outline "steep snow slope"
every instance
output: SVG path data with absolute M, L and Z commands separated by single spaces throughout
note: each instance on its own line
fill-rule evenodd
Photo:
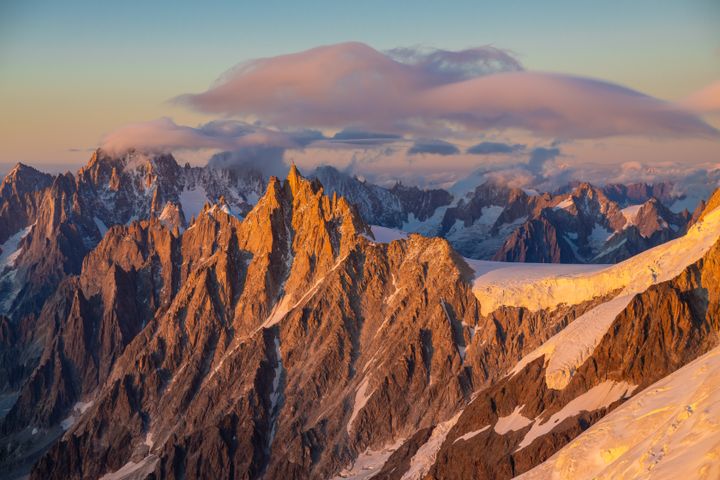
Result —
M 396 229 L 375 225 L 371 225 L 370 227 L 374 237 L 374 240 L 381 243 L 387 243 L 391 242 L 395 240 L 407 238 L 408 234 L 406 232 Z
M 21 249 L 18 248 L 20 243 L 29 233 L 33 225 L 31 225 L 10 236 L 4 243 L 0 245 L 0 271 L 6 266 L 12 267 L 15 259 L 19 256 Z
M 354 463 L 349 468 L 345 469 L 335 476 L 334 480 L 344 479 L 363 480 L 368 480 L 377 474 L 387 460 L 402 444 L 404 439 L 399 440 L 378 450 L 368 449 L 357 457 Z
M 679 478 L 720 479 L 720 347 L 710 352 L 649 387 L 624 404 L 579 436 L 544 463 L 517 478 L 525 480 L 546 479 L 637 479 L 674 480 Z
M 511 373 L 517 373 L 534 360 L 544 355 L 546 367 L 545 379 L 548 387 L 559 390 L 563 389 L 569 382 L 576 368 L 582 364 L 591 354 L 616 317 L 626 308 L 633 295 L 620 295 L 609 301 L 601 304 L 582 315 L 539 347 L 524 357 L 513 369 Z
M 638 212 L 639 212 L 643 205 L 632 205 L 625 208 L 621 210 L 621 211 L 627 222 L 627 225 L 634 225 L 637 217 Z
M 516 374 L 537 358 L 544 357 L 546 368 L 545 377 L 548 387 L 559 390 L 567 386 L 575 371 L 592 353 L 614 320 L 627 306 L 635 295 L 645 290 L 650 286 L 675 277 L 688 265 L 699 259 L 713 245 L 720 235 L 720 210 L 715 210 L 691 228 L 687 235 L 647 251 L 622 263 L 593 270 L 593 266 L 581 265 L 539 265 L 496 268 L 487 262 L 469 261 L 477 276 L 474 285 L 474 292 L 480 301 L 482 314 L 489 314 L 501 305 L 520 306 L 535 310 L 554 307 L 561 303 L 576 304 L 621 290 L 612 300 L 600 304 L 585 313 L 518 362 L 510 373 Z
M 406 473 L 402 476 L 401 480 L 420 480 L 425 476 L 429 468 L 434 462 L 438 452 L 448 433 L 456 424 L 462 412 L 458 412 L 454 417 L 436 426 L 427 442 L 420 447 L 410 461 L 410 467 Z
M 525 283 L 541 282 L 551 278 L 580 276 L 594 273 L 609 267 L 609 265 L 585 264 L 522 263 L 516 262 L 487 261 L 465 258 L 469 266 L 474 270 L 476 278 L 474 283 L 476 295 L 481 298 L 477 292 L 478 288 L 487 288 L 504 285 L 508 282 L 513 282 L 513 286 L 516 282 Z
M 17 270 L 15 264 L 23 249 L 20 244 L 33 228 L 34 224 L 25 228 L 8 238 L 0 247 L 0 313 L 6 313 L 19 293 L 22 288 L 22 284 L 16 280 L 16 274 Z
M 623 262 L 608 267 L 592 266 L 580 273 L 565 266 L 541 267 L 532 266 L 524 270 L 522 266 L 513 269 L 499 269 L 489 270 L 484 267 L 485 262 L 471 262 L 476 272 L 473 289 L 482 306 L 482 313 L 487 314 L 502 306 L 512 306 L 525 307 L 533 311 L 555 307 L 562 303 L 576 304 L 622 289 L 622 294 L 629 295 L 643 291 L 652 285 L 675 277 L 689 264 L 699 259 L 715 242 L 720 235 L 720 209 L 708 213 L 704 219 L 691 227 L 686 235 L 641 253 Z

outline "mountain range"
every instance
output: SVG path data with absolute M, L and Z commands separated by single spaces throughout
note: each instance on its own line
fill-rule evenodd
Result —
M 714 479 L 719 475 L 716 377 L 720 339 L 718 284 L 720 277 L 720 194 L 716 193 L 692 212 L 676 208 L 683 197 L 669 184 L 594 185 L 579 183 L 541 194 L 487 181 L 468 191 L 375 185 L 324 166 L 304 178 L 294 165 L 283 181 L 243 167 L 180 167 L 170 154 L 112 156 L 99 149 L 77 174 L 48 175 L 18 164 L 0 186 L 0 464 L 7 478 L 59 479 L 74 478 L 353 478 L 398 479 L 513 478 L 675 478 L 682 474 Z

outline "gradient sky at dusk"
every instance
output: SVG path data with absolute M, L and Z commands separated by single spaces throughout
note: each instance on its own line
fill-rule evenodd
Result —
M 509 51 L 528 71 L 568 74 L 607 81 L 664 100 L 676 102 L 720 80 L 720 4 L 717 0 L 605 2 L 468 1 L 456 2 L 325 2 L 178 2 L 8 1 L 0 1 L 0 163 L 85 163 L 88 149 L 98 146 L 104 137 L 125 125 L 168 117 L 178 124 L 195 126 L 225 116 L 230 112 L 210 112 L 166 102 L 177 95 L 205 92 L 225 70 L 247 60 L 293 53 L 347 41 L 361 42 L 381 52 L 398 47 L 422 46 L 453 50 L 489 45 Z M 717 139 L 680 139 L 663 143 L 662 151 L 691 160 L 697 157 L 706 163 L 720 152 Z M 613 140 L 615 158 L 630 153 L 628 161 L 652 161 L 656 152 L 647 146 L 648 138 Z M 587 162 L 600 162 L 609 144 L 596 141 L 567 145 L 565 154 Z M 333 154 L 346 164 L 352 161 L 350 154 L 326 149 L 321 152 L 296 151 L 297 160 L 314 154 L 317 162 L 333 162 Z M 529 138 L 521 133 L 502 137 L 530 145 L 549 144 L 553 139 Z M 716 113 L 702 118 L 717 129 L 720 125 Z

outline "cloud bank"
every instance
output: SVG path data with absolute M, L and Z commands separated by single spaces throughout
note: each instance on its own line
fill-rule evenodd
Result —
M 403 48 L 381 52 L 361 43 L 345 43 L 243 63 L 224 74 L 205 92 L 177 97 L 176 102 L 223 119 L 192 127 L 179 125 L 168 118 L 127 125 L 106 136 L 102 147 L 114 153 L 136 148 L 151 152 L 194 152 L 208 156 L 212 165 L 250 167 L 281 177 L 291 161 L 308 170 L 327 163 L 379 183 L 391 184 L 398 180 L 423 186 L 449 186 L 458 181 L 494 178 L 519 186 L 544 189 L 572 180 L 589 180 L 600 184 L 615 177 L 650 181 L 655 178 L 683 177 L 687 171 L 712 172 L 720 149 L 718 132 L 699 116 L 720 112 L 720 84 L 715 83 L 676 104 L 660 100 L 612 83 L 568 75 L 526 71 L 511 53 L 491 46 L 455 51 L 420 48 Z
M 508 154 L 519 152 L 525 149 L 525 145 L 519 144 L 510 144 L 499 142 L 485 141 L 472 146 L 465 151 L 470 154 L 479 155 Z
M 455 155 L 460 153 L 460 149 L 451 143 L 440 140 L 418 140 L 406 151 L 410 155 L 424 154 L 447 155 Z
M 720 114 L 720 81 L 717 81 L 692 94 L 681 103 L 691 110 L 702 113 Z
M 106 136 L 100 146 L 110 154 L 122 154 L 131 149 L 138 149 L 148 153 L 180 153 L 187 151 L 207 150 L 215 153 L 210 157 L 208 164 L 220 167 L 250 168 L 268 175 L 284 176 L 288 166 L 284 159 L 285 151 L 290 148 L 301 149 L 314 142 L 325 139 L 321 132 L 310 130 L 279 131 L 235 120 L 221 120 L 209 122 L 196 127 L 179 125 L 167 117 L 154 120 L 127 125 Z
M 112 153 L 121 153 L 134 148 L 153 153 L 170 152 L 181 150 L 197 150 L 208 149 L 234 151 L 259 147 L 286 149 L 291 148 L 300 148 L 325 138 L 321 132 L 309 129 L 298 129 L 281 131 L 236 120 L 216 120 L 195 127 L 179 125 L 169 118 L 165 117 L 154 120 L 126 125 L 105 136 L 101 143 L 102 148 Z
M 438 137 L 438 132 L 477 133 L 486 130 L 520 129 L 540 136 L 565 139 L 597 138 L 622 135 L 681 136 L 715 136 L 718 132 L 696 115 L 678 106 L 612 83 L 575 76 L 527 71 L 507 52 L 489 47 L 452 52 L 439 50 L 398 49 L 383 53 L 361 43 L 345 43 L 314 48 L 298 53 L 254 60 L 240 65 L 224 74 L 207 92 L 177 96 L 176 101 L 202 112 L 214 114 L 258 118 L 270 124 L 283 127 L 344 128 L 350 125 L 363 130 Z

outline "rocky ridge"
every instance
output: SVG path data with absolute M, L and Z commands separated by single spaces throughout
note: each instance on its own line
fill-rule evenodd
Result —
M 698 260 L 689 265 L 673 278 L 653 285 L 627 300 L 619 296 L 621 309 L 610 317 L 611 322 L 588 353 L 562 382 L 557 382 L 549 370 L 556 352 L 540 348 L 541 355 L 531 354 L 497 382 L 475 393 L 472 402 L 449 420 L 417 433 L 390 456 L 375 478 L 511 478 L 529 470 L 543 462 L 608 413 L 663 378 L 717 347 L 720 342 L 720 325 L 717 320 L 720 303 L 716 293 L 720 279 L 720 241 L 715 244 Z M 570 348 L 567 329 L 558 334 L 566 336 L 564 348 Z M 579 470 L 572 470 L 574 476 L 583 475 Z
M 321 185 L 303 179 L 293 169 L 284 184 L 272 178 L 266 194 L 242 222 L 218 209 L 207 210 L 182 236 L 182 265 L 188 264 L 184 248 L 218 245 L 216 250 L 205 251 L 200 264 L 193 268 L 166 312 L 157 315 L 128 347 L 82 420 L 59 443 L 38 466 L 37 475 L 98 475 L 123 465 L 99 465 L 76 439 L 85 438 L 89 445 L 105 444 L 123 464 L 148 450 L 144 442 L 150 433 L 161 476 L 179 475 L 179 470 L 225 475 L 234 470 L 256 475 L 325 475 L 340 468 L 358 448 L 394 435 L 395 423 L 431 422 L 462 401 L 470 386 L 457 345 L 470 329 L 459 326 L 464 318 L 473 323 L 475 299 L 467 286 L 458 288 L 464 266 L 443 241 L 417 237 L 392 247 L 365 240 L 368 229 L 343 198 L 323 196 Z M 420 332 L 391 349 L 376 332 L 383 323 L 388 331 L 407 328 L 405 317 L 428 324 L 428 337 Z M 444 400 L 426 411 L 413 408 L 408 397 L 377 419 L 378 409 L 387 410 L 382 398 L 407 390 L 416 392 L 419 399 L 441 396 Z M 110 419 L 123 419 L 120 433 L 98 428 Z M 427 281 L 428 299 L 409 294 Z M 391 277 L 417 283 L 413 289 L 403 281 L 393 293 Z M 204 454 L 226 456 L 226 462 L 208 461 Z M 322 453 L 328 442 L 346 446 Z M 118 395 L 131 402 L 119 409 Z M 399 318 L 387 324 L 383 312 Z M 184 412 L 180 424 L 171 412 Z M 216 438 L 205 428 L 220 429 Z M 201 430 L 204 448 L 198 451 Z M 385 377 L 373 378 L 383 370 Z M 80 463 L 66 463 L 75 457 Z M 396 300 L 385 303 L 395 293 Z
M 43 313 L 41 324 L 54 324 L 41 361 L 3 425 L 6 432 L 49 426 L 73 410 L 74 424 L 36 466 L 37 478 L 98 476 L 134 463 L 169 478 L 191 471 L 197 476 L 224 475 L 327 477 L 339 472 L 363 450 L 390 442 L 444 419 L 471 400 L 471 392 L 498 377 L 507 367 L 602 299 L 550 312 L 507 309 L 482 318 L 471 288 L 472 269 L 442 240 L 415 236 L 388 244 L 376 243 L 354 208 L 339 196 L 325 197 L 321 184 L 304 179 L 293 168 L 284 183 L 272 178 L 265 195 L 242 221 L 217 206 L 206 207 L 185 232 L 171 231 L 158 220 L 114 227 L 84 261 L 81 275 L 68 279 Z M 33 397 L 41 388 L 58 394 Z M 105 276 L 104 288 L 98 290 L 96 279 Z M 106 464 L 96 461 L 100 457 L 117 459 Z M 97 445 L 105 445 L 105 453 L 96 452 Z
M 633 297 L 621 289 L 607 288 L 566 303 L 549 303 L 541 308 L 501 304 L 488 310 L 474 288 L 474 264 L 460 257 L 445 240 L 414 235 L 388 244 L 377 242 L 355 206 L 337 194 L 327 195 L 321 181 L 304 179 L 293 166 L 284 183 L 273 177 L 255 207 L 241 215 L 223 195 L 185 220 L 181 202 L 157 193 L 166 188 L 156 179 L 185 174 L 167 158 L 169 175 L 157 158 L 110 195 L 92 195 L 69 174 L 59 176 L 43 191 L 31 223 L 3 274 L 26 279 L 22 267 L 49 273 L 45 288 L 41 311 L 0 322 L 3 362 L 0 379 L 19 394 L 2 422 L 2 464 L 11 466 L 27 456 L 35 430 L 62 437 L 35 465 L 34 478 L 93 478 L 119 470 L 141 477 L 324 478 L 347 473 L 374 451 L 387 452 L 376 472 L 379 478 L 458 478 L 505 478 L 533 468 L 641 389 L 713 348 L 717 344 L 716 299 L 706 293 L 716 288 L 717 245 L 665 282 L 662 271 Z M 514 200 L 497 218 L 520 218 L 532 211 L 583 239 L 586 217 L 646 238 L 681 222 L 654 197 L 630 213 L 590 185 L 579 185 L 570 196 L 535 195 L 509 190 Z M 559 384 L 544 348 L 558 337 L 577 330 L 610 305 L 610 326 Z M 108 169 L 95 164 L 84 173 L 82 184 L 113 185 L 130 160 Z M 402 187 L 419 215 L 429 215 L 435 198 Z M 695 230 L 714 228 L 713 196 L 704 211 L 693 216 Z M 117 206 L 108 222 L 130 219 L 101 233 L 103 200 Z M 497 201 L 509 191 L 485 185 L 477 204 Z M 131 220 L 144 207 L 149 220 Z M 42 244 L 59 243 L 43 257 Z M 141 190 L 147 202 L 133 203 Z
M 583 182 L 551 193 L 539 193 L 511 187 L 492 181 L 486 181 L 467 194 L 457 197 L 444 189 L 422 190 L 397 184 L 388 190 L 342 173 L 331 167 L 320 167 L 313 175 L 320 179 L 329 191 L 339 193 L 357 206 L 368 223 L 447 239 L 458 252 L 469 258 L 522 262 L 559 263 L 616 263 L 683 234 L 692 218 L 688 211 L 674 212 L 669 208 L 678 198 L 669 184 L 648 185 L 642 184 L 621 185 L 610 184 L 600 188 Z

